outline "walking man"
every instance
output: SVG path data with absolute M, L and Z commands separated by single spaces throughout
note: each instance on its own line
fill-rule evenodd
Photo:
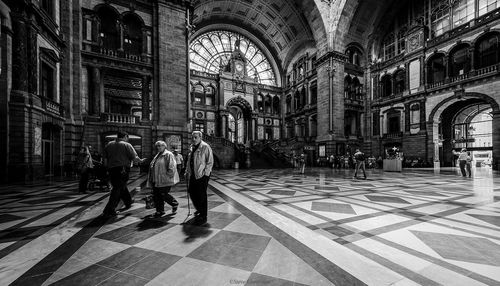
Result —
M 197 211 L 195 213 L 196 218 L 195 219 L 194 224 L 199 225 L 204 225 L 207 221 L 207 192 L 208 182 L 212 171 L 213 163 L 213 155 L 211 147 L 207 143 L 202 140 L 202 131 L 192 131 L 192 143 L 188 157 L 186 171 L 186 179 L 188 182 L 188 190 L 191 199 Z
M 356 149 L 356 151 L 354 155 L 354 158 L 356 162 L 354 177 L 355 178 L 357 178 L 357 174 L 359 169 L 361 168 L 363 172 L 364 176 L 364 180 L 365 179 L 367 178 L 365 168 L 365 154 L 358 149 Z
M 128 133 L 119 131 L 116 140 L 109 142 L 104 149 L 104 155 L 105 165 L 107 166 L 112 187 L 110 194 L 109 200 L 103 212 L 103 217 L 111 217 L 116 215 L 115 209 L 119 203 L 120 199 L 123 201 L 124 205 L 123 211 L 129 209 L 132 205 L 133 201 L 127 187 L 127 183 L 129 176 L 130 168 L 133 162 L 139 163 L 144 161 L 144 159 L 140 159 L 132 145 L 128 141 Z
M 466 177 L 467 175 L 466 171 L 467 157 L 467 150 L 466 148 L 462 148 L 460 153 L 459 153 L 454 150 L 453 149 L 453 154 L 457 156 L 458 156 L 459 165 L 462 176 L 462 177 Z

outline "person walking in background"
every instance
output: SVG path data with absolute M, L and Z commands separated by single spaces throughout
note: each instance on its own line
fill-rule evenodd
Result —
M 353 156 L 356 162 L 355 169 L 354 177 L 352 178 L 357 178 L 357 174 L 359 169 L 361 168 L 363 170 L 364 178 L 365 179 L 367 178 L 365 168 L 365 154 L 358 149 L 356 149 L 355 153 Z
M 467 176 L 465 168 L 466 167 L 467 159 L 467 150 L 466 148 L 462 148 L 460 153 L 459 153 L 454 150 L 452 151 L 454 155 L 458 156 L 459 165 L 462 176 L 462 177 L 466 177 Z
M 472 159 L 470 151 L 468 153 L 467 151 L 466 164 L 466 170 L 468 174 L 469 178 L 470 178 L 472 173 L 471 169 L 472 163 Z
M 78 159 L 78 165 L 77 167 L 80 171 L 79 189 L 79 193 L 85 194 L 87 190 L 88 186 L 89 177 L 91 172 L 94 167 L 93 159 L 91 153 L 91 146 L 84 146 L 82 149 Z
M 202 140 L 202 131 L 192 131 L 192 144 L 190 148 L 190 152 L 188 156 L 186 170 L 186 179 L 188 182 L 188 192 L 195 208 L 196 208 L 194 225 L 204 225 L 207 221 L 207 210 L 208 206 L 207 197 L 207 189 L 210 176 L 212 171 L 213 163 L 214 163 L 212 150 L 209 144 L 208 144 Z
M 174 149 L 173 151 L 174 159 L 175 157 L 176 167 L 177 171 L 180 176 L 182 173 L 183 166 L 184 162 L 183 157 L 178 151 L 178 149 Z
M 176 213 L 179 204 L 175 198 L 171 195 L 169 193 L 172 187 L 179 182 L 179 175 L 177 171 L 177 166 L 174 154 L 167 150 L 167 144 L 163 141 L 158 141 L 154 144 L 158 152 L 155 156 L 150 164 L 148 175 L 148 186 L 152 187 L 153 191 L 153 198 L 156 209 L 155 217 L 160 217 L 165 214 L 164 207 L 165 200 L 172 208 L 172 214 Z
M 109 200 L 103 212 L 103 217 L 109 217 L 117 215 L 115 209 L 119 203 L 120 199 L 123 201 L 124 205 L 123 211 L 129 209 L 132 205 L 133 201 L 127 187 L 127 183 L 129 176 L 130 168 L 133 162 L 140 163 L 144 161 L 144 159 L 140 159 L 132 145 L 128 141 L 128 133 L 119 131 L 116 140 L 109 142 L 105 147 L 103 156 L 108 170 L 112 187 L 109 198 Z

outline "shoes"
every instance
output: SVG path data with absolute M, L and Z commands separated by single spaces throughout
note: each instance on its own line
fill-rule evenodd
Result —
M 111 213 L 102 213 L 101 217 L 105 219 L 110 219 L 108 218 L 116 217 L 117 215 L 117 213 L 115 212 Z
M 177 213 L 178 205 L 174 205 L 176 206 L 172 206 L 172 214 L 176 214 Z
M 162 217 L 165 213 L 166 212 L 156 212 L 153 216 L 153 217 L 158 218 Z
M 205 217 L 197 216 L 194 221 L 193 224 L 197 226 L 202 226 L 206 224 L 207 222 L 207 218 Z
M 195 218 L 196 217 L 200 215 L 200 212 L 199 211 L 195 211 L 194 214 Z

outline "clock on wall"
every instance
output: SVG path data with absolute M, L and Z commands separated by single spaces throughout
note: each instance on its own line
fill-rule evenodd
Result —
M 242 73 L 244 68 L 243 64 L 239 62 L 235 63 L 235 71 L 239 73 Z

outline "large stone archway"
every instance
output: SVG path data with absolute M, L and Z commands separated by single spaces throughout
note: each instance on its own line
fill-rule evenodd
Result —
M 434 159 L 439 158 L 438 152 L 442 152 L 441 157 L 445 161 L 444 164 L 449 164 L 451 151 L 453 148 L 451 140 L 448 135 L 455 115 L 466 107 L 473 105 L 485 104 L 491 106 L 493 119 L 492 126 L 493 146 L 492 150 L 493 160 L 493 169 L 498 170 L 500 159 L 500 108 L 498 102 L 491 97 L 480 93 L 457 93 L 456 95 L 445 99 L 438 103 L 431 111 L 428 116 L 429 132 L 429 139 L 428 143 L 429 149 L 434 150 Z M 440 138 L 440 125 L 444 137 Z

